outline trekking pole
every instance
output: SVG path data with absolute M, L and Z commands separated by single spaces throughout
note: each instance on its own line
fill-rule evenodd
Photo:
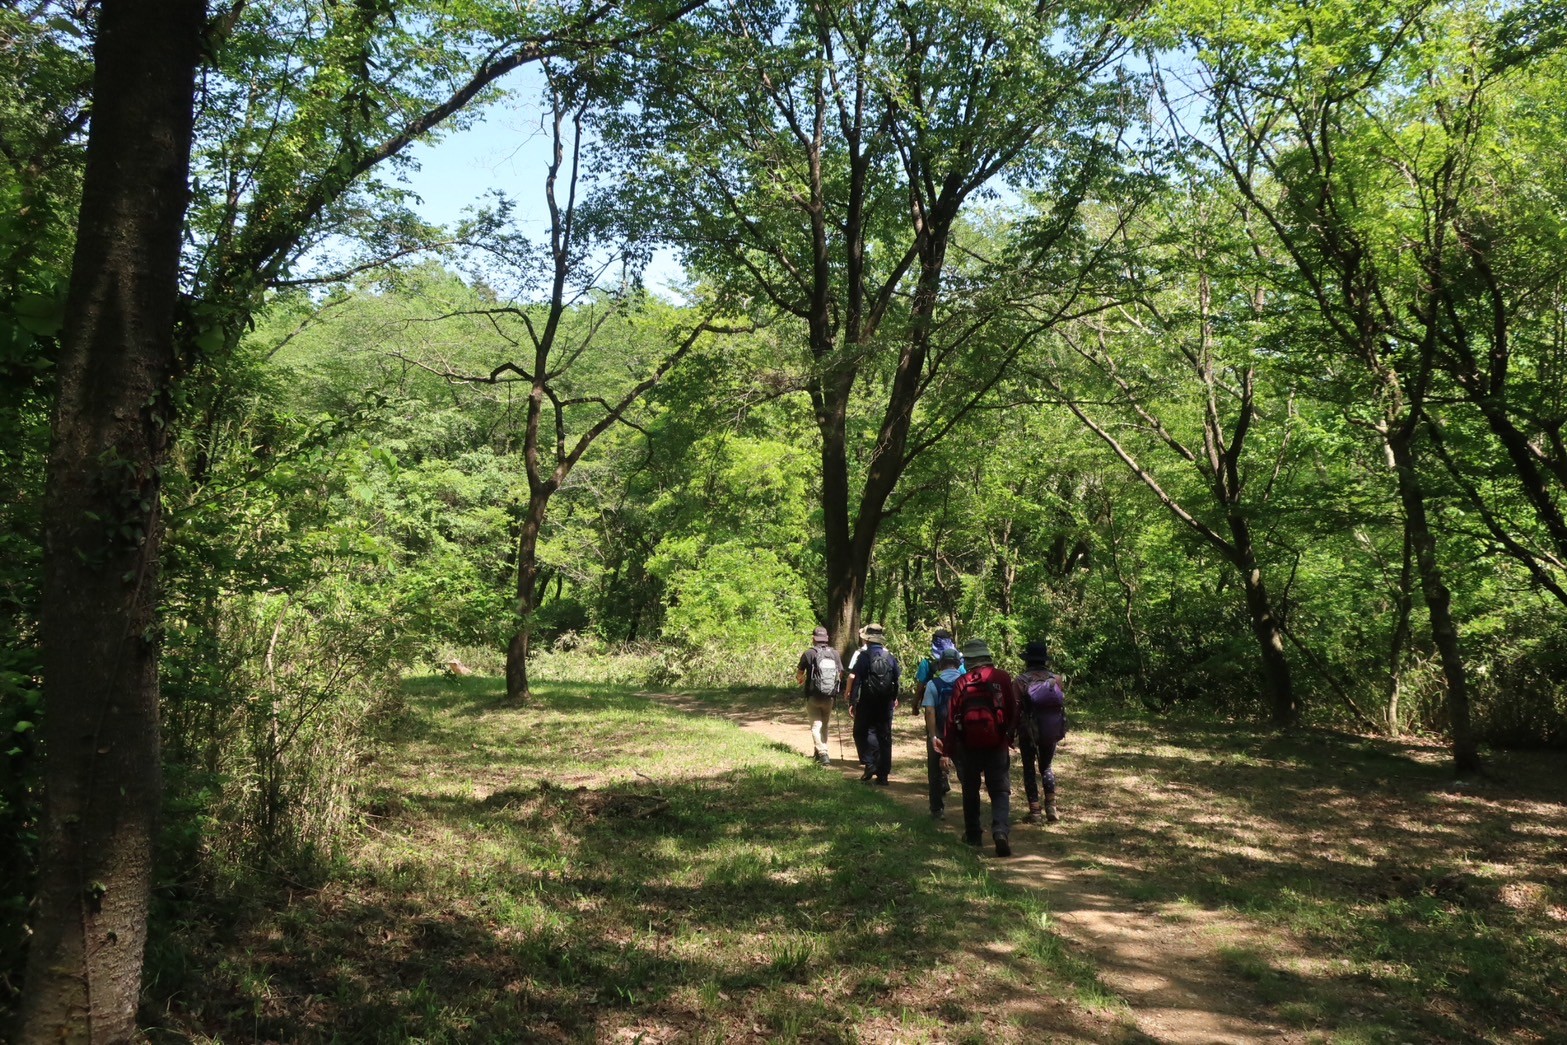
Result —
M 834 717 L 837 723 L 837 733 L 839 745 L 840 764 L 844 758 L 844 751 L 842 721 L 842 717 L 841 713 L 836 713 L 836 697 L 834 701 L 835 709 Z

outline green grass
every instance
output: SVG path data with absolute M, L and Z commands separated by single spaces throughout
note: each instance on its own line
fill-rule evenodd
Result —
M 408 715 L 364 786 L 365 827 L 356 848 L 320 887 L 252 900 L 164 945 L 157 966 L 196 972 L 156 977 L 149 992 L 150 1040 L 338 1042 L 690 1041 L 926 1041 L 1121 1040 L 1125 1025 L 1088 1022 L 1074 998 L 1108 996 L 1089 964 L 1056 939 L 1036 898 L 990 882 L 981 861 L 947 831 L 710 713 L 678 709 L 623 690 L 552 685 L 521 709 L 503 703 L 495 681 L 411 682 Z M 727 715 L 766 709 L 765 696 L 708 694 Z
M 1221 962 L 1284 1022 L 1308 1031 L 1313 1040 L 1338 1042 L 1567 1041 L 1560 986 L 1567 981 L 1567 779 L 1556 754 L 1491 753 L 1491 776 L 1474 783 L 1455 784 L 1444 752 L 1429 743 L 1381 741 L 1312 733 L 1276 737 L 1200 721 L 1139 722 L 1105 718 L 1073 736 L 1057 758 L 1064 802 L 1073 816 L 1076 866 L 1106 868 L 1127 898 L 1162 909 L 1192 908 L 1234 913 L 1251 923 L 1253 938 L 1221 948 Z
M 364 777 L 362 830 L 353 848 L 319 878 L 238 892 L 162 926 L 150 958 L 144 1017 L 152 1042 L 806 1041 L 1140 1041 L 1125 1002 L 1104 986 L 1091 959 L 1058 936 L 1040 897 L 994 879 L 954 830 L 735 726 L 778 715 L 779 692 L 711 691 L 653 701 L 622 686 L 549 684 L 527 708 L 505 705 L 495 680 L 410 682 L 406 716 Z M 1493 777 L 1458 787 L 1436 747 L 1308 733 L 1282 738 L 1196 720 L 1139 721 L 1081 709 L 1057 760 L 1064 823 L 1030 835 L 1037 852 L 1138 906 L 1213 935 L 1219 968 L 1259 1015 L 1323 1043 L 1567 1041 L 1559 988 L 1567 979 L 1567 788 L 1557 755 L 1492 755 Z M 915 720 L 898 716 L 900 752 L 913 751 Z

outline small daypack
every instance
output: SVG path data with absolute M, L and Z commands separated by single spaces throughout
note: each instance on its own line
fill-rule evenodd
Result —
M 865 703 L 871 706 L 890 706 L 898 697 L 893 658 L 883 649 L 877 650 L 874 654 L 864 653 L 862 657 L 870 656 L 871 660 L 862 667 L 857 663 L 855 697 L 856 703 Z
M 837 693 L 841 672 L 841 665 L 836 651 L 828 648 L 817 650 L 813 663 L 810 695 L 822 698 L 833 698 Z
M 982 673 L 981 667 L 960 678 L 956 687 L 953 723 L 964 748 L 975 750 L 992 750 L 1007 746 L 1005 723 L 1005 698 L 1000 685 Z
M 944 680 L 939 673 L 929 680 L 936 688 L 934 711 L 937 735 L 944 736 L 947 712 L 954 692 L 961 675 L 956 676 L 950 680 Z
M 1065 695 L 1058 678 L 1054 674 L 1046 673 L 1039 676 L 1028 678 L 1026 690 L 1030 721 L 1036 738 L 1042 740 L 1061 740 L 1066 734 L 1068 725 L 1065 710 Z

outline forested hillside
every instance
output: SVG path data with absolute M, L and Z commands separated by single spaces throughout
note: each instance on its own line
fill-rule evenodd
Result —
M 953 2 L 361 2 L 0 4 L 0 836 L 0 1007 L 19 1010 L 30 1042 L 71 1011 L 102 1041 L 133 1027 L 147 917 L 247 876 L 322 865 L 361 815 L 356 771 L 402 714 L 399 679 L 437 671 L 504 676 L 508 701 L 525 708 L 536 685 L 569 680 L 655 687 L 787 686 L 814 625 L 847 650 L 870 620 L 916 657 L 934 626 L 985 638 L 1003 661 L 1042 637 L 1079 695 L 1138 714 L 1197 713 L 1256 728 L 1441 737 L 1459 774 L 1484 773 L 1489 750 L 1567 747 L 1567 38 L 1556 2 Z M 452 228 L 424 220 L 402 179 L 410 148 L 471 122 L 510 91 L 537 126 L 517 147 L 547 158 L 538 184 L 501 187 Z M 658 251 L 679 259 L 679 293 L 643 285 Z

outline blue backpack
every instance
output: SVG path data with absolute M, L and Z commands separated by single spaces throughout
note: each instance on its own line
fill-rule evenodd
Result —
M 936 701 L 933 707 L 936 735 L 940 737 L 944 736 L 947 712 L 954 691 L 961 674 L 956 675 L 950 680 L 943 680 L 939 674 L 935 674 L 929 681 L 936 686 Z

